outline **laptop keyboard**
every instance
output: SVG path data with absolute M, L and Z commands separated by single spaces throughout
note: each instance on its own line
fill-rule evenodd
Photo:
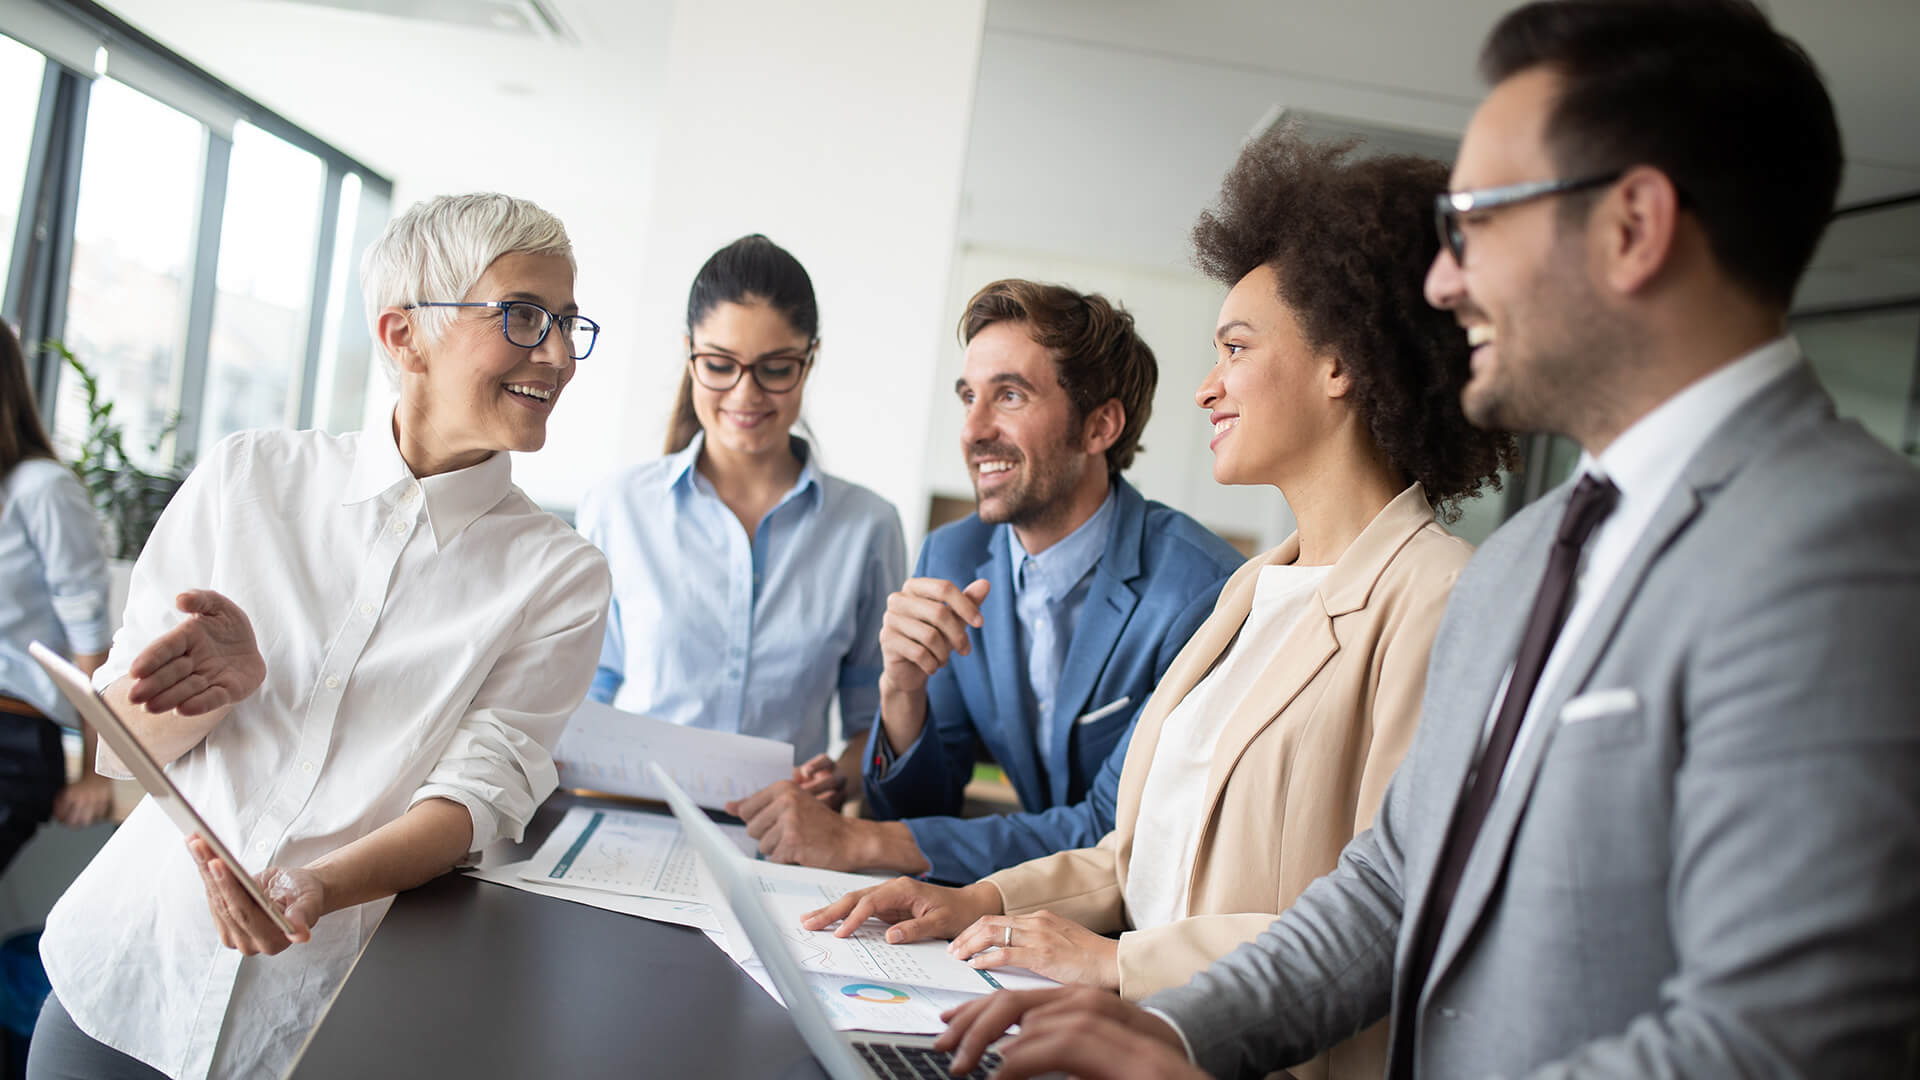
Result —
M 954 1080 L 949 1071 L 951 1055 L 931 1048 L 887 1043 L 856 1042 L 852 1045 L 878 1076 L 901 1080 Z M 1000 1064 L 999 1055 L 989 1051 L 978 1066 L 966 1076 L 966 1080 L 985 1080 Z

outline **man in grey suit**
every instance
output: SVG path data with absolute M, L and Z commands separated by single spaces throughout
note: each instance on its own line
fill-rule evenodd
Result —
M 1301 1062 L 1386 1015 L 1392 1018 L 1391 1077 L 1858 1077 L 1914 1075 L 1920 1024 L 1920 472 L 1838 418 L 1784 327 L 1789 301 L 1833 205 L 1841 159 L 1833 108 L 1810 61 L 1745 0 L 1569 0 L 1520 8 L 1496 27 L 1481 60 L 1493 89 L 1471 122 L 1438 217 L 1445 244 L 1426 282 L 1430 301 L 1455 313 L 1475 347 L 1465 409 L 1477 424 L 1570 435 L 1586 450 L 1575 478 L 1497 531 L 1460 577 L 1431 657 L 1421 728 L 1374 826 L 1260 938 L 1138 1009 L 1090 989 L 1000 995 L 963 1008 L 944 1038 L 964 1069 L 987 1040 L 1017 1020 L 1024 1033 L 1004 1049 L 1008 1077 L 1064 1068 L 1078 1075 L 1255 1075 Z

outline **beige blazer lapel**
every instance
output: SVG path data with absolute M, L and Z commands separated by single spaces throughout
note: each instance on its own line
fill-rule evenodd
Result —
M 1316 590 L 1317 605 L 1310 605 L 1273 653 L 1250 692 L 1236 706 L 1215 747 L 1203 803 L 1203 822 L 1187 889 L 1190 897 L 1209 871 L 1207 863 L 1211 838 L 1227 783 L 1248 749 L 1291 705 L 1340 650 L 1334 618 L 1365 609 L 1377 581 L 1408 541 L 1435 518 L 1422 486 L 1416 482 L 1383 508 L 1334 564 Z M 1242 569 L 1233 583 L 1236 633 L 1249 613 L 1261 566 L 1291 564 L 1298 556 L 1298 534 Z M 1136 787 L 1129 789 L 1124 771 L 1121 792 L 1132 792 L 1135 816 L 1151 754 L 1145 754 Z M 1119 871 L 1124 885 L 1130 843 L 1119 852 Z M 1210 670 L 1233 640 L 1228 639 L 1208 666 Z M 1163 712 L 1153 734 L 1156 742 L 1165 717 Z M 1262 649 L 1265 643 L 1244 642 L 1247 647 Z M 1132 767 L 1136 756 L 1129 753 L 1128 765 Z M 1221 608 L 1228 602 L 1223 589 Z
M 1250 611 L 1258 565 L 1269 565 L 1277 560 L 1292 561 L 1298 553 L 1297 536 L 1292 536 L 1275 549 L 1241 566 L 1222 589 L 1213 612 L 1189 640 L 1167 670 L 1136 723 L 1125 759 L 1117 795 L 1115 829 L 1126 840 L 1120 860 L 1124 863 L 1138 817 L 1141 796 L 1157 745 L 1168 715 L 1216 665 L 1232 645 Z

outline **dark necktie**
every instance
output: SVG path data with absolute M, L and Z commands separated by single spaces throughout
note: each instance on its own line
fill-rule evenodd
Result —
M 1547 568 L 1533 605 L 1499 714 L 1487 737 L 1471 783 L 1456 812 L 1444 844 L 1436 876 L 1418 922 L 1412 968 L 1404 984 L 1415 998 L 1407 1003 L 1410 1015 L 1430 971 L 1440 935 L 1470 854 L 1500 786 L 1500 782 L 1536 686 L 1569 610 L 1575 573 L 1584 544 L 1615 507 L 1620 491 L 1609 481 L 1588 472 L 1575 485 L 1551 548 Z M 1415 1031 L 1410 1021 L 1398 1042 L 1390 1075 L 1401 1080 L 1411 1080 Z

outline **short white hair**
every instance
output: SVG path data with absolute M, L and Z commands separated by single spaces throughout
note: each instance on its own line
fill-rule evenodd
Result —
M 361 276 L 368 321 L 376 344 L 379 340 L 378 321 L 383 310 L 421 302 L 462 300 L 497 259 L 510 254 L 563 256 L 577 275 L 577 266 L 565 227 L 557 217 L 532 202 L 495 192 L 440 196 L 420 202 L 392 220 L 363 256 Z M 458 309 L 422 308 L 414 312 L 416 329 L 429 345 L 442 335 Z M 379 347 L 391 374 L 395 371 L 395 359 Z

